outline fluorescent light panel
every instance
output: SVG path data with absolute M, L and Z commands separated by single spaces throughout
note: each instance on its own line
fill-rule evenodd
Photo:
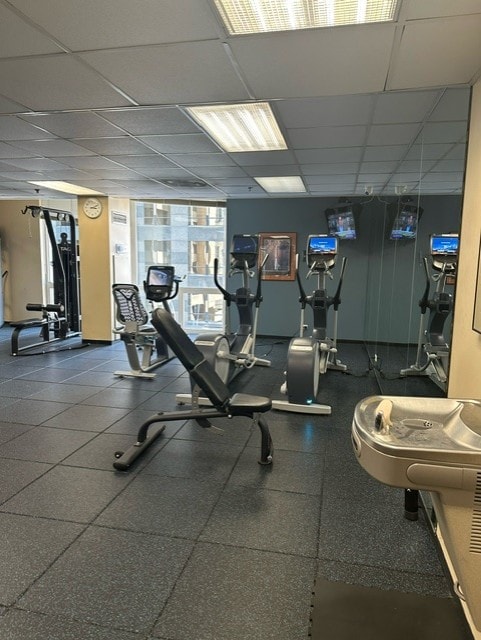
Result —
M 46 188 L 53 190 L 58 191 L 69 194 L 76 195 L 104 195 L 103 193 L 87 188 L 65 182 L 59 181 L 29 181 L 29 183 Z
M 233 35 L 336 26 L 393 21 L 398 0 L 215 0 L 216 6 L 228 32 Z
M 300 176 L 282 176 L 280 177 L 256 177 L 254 178 L 265 191 L 269 193 L 306 193 L 306 188 Z
M 191 107 L 186 109 L 201 127 L 208 132 L 225 151 L 232 152 L 267 151 L 288 149 L 269 104 L 264 102 L 241 104 Z

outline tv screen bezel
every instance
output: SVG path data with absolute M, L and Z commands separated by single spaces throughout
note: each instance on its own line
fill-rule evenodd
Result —
M 458 255 L 459 251 L 459 234 L 433 234 L 430 238 L 430 252 L 431 256 L 435 257 L 440 256 L 452 256 L 454 257 Z M 443 239 L 447 239 L 456 240 L 456 251 L 443 251 L 435 250 L 433 245 L 435 240 L 440 240 Z
M 416 240 L 419 224 L 423 209 L 414 205 L 408 203 L 404 203 L 396 214 L 390 228 L 389 239 L 392 240 Z M 401 220 L 404 220 L 408 216 L 415 216 L 415 222 L 413 231 L 403 232 L 401 226 Z
M 234 234 L 232 238 L 231 249 L 230 253 L 233 255 L 253 255 L 257 256 L 259 251 L 259 239 L 258 235 L 254 234 Z M 244 246 L 240 251 L 236 244 L 237 240 L 252 241 L 252 247 L 247 247 L 247 250 Z
M 356 213 L 352 205 L 345 206 L 328 209 L 325 212 L 328 230 L 328 235 L 336 237 L 340 240 L 356 240 L 358 236 L 357 228 Z M 352 222 L 352 228 L 346 231 L 339 231 L 338 226 L 335 221 L 332 225 L 330 221 L 334 221 L 340 217 L 346 218 L 349 217 Z
M 170 288 L 173 286 L 175 274 L 175 270 L 173 266 L 153 265 L 148 267 L 146 282 L 147 287 L 163 287 Z M 160 284 L 156 282 L 151 282 L 151 274 L 155 272 L 162 272 L 167 275 L 167 282 Z
M 308 255 L 318 256 L 327 255 L 336 255 L 338 252 L 338 243 L 339 239 L 337 236 L 325 234 L 320 234 L 316 235 L 312 234 L 308 236 L 307 247 L 307 251 Z M 313 250 L 311 247 L 311 241 L 315 239 L 321 239 L 333 242 L 334 246 L 330 249 L 326 250 Z

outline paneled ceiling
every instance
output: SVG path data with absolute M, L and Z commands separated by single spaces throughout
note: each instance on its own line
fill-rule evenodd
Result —
M 36 197 L 35 187 L 27 181 L 63 180 L 112 196 L 136 198 L 178 198 L 223 200 L 227 198 L 270 197 L 253 177 L 301 175 L 311 196 L 337 196 L 360 195 L 370 188 L 374 194 L 424 193 L 457 194 L 462 190 L 470 86 L 479 79 L 481 66 L 481 0 L 402 0 L 396 22 L 235 37 L 227 35 L 211 0 L 0 0 L 0 199 Z M 186 115 L 185 106 L 260 100 L 270 102 L 289 148 L 283 152 L 226 153 Z M 59 197 L 60 193 L 40 188 L 40 197 Z

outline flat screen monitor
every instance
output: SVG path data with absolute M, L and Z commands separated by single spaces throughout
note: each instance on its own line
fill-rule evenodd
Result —
M 327 222 L 329 235 L 335 236 L 340 239 L 356 239 L 357 236 L 354 212 L 351 207 L 341 207 L 336 209 L 329 209 L 325 211 Z
M 430 239 L 430 250 L 432 256 L 457 256 L 459 248 L 459 236 L 456 234 L 441 234 L 439 235 L 432 235 Z
M 174 267 L 170 266 L 159 266 L 150 266 L 148 269 L 146 282 L 147 286 L 159 287 L 159 286 L 171 288 L 173 284 L 174 278 Z
M 308 237 L 307 250 L 308 255 L 328 255 L 337 254 L 338 250 L 338 238 L 334 236 L 320 235 L 311 235 Z
M 251 235 L 237 234 L 233 236 L 231 248 L 231 254 L 239 255 L 251 254 L 255 254 L 257 257 L 258 251 L 258 235 Z
M 396 216 L 393 223 L 390 234 L 390 239 L 394 240 L 401 239 L 415 239 L 417 234 L 418 223 L 423 210 L 414 205 L 403 204 Z

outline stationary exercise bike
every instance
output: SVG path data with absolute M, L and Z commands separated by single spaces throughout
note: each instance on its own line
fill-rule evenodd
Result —
M 301 312 L 299 337 L 293 338 L 288 349 L 286 379 L 280 390 L 288 396 L 288 401 L 273 400 L 273 408 L 285 411 L 316 414 L 331 414 L 331 407 L 316 402 L 320 386 L 320 377 L 329 369 L 346 371 L 347 367 L 337 359 L 337 325 L 338 309 L 341 301 L 340 296 L 347 259 L 343 257 L 337 289 L 334 296 L 329 296 L 326 287 L 326 277 L 333 278 L 331 271 L 335 267 L 338 250 L 338 237 L 323 235 L 309 235 L 307 244 L 306 259 L 309 269 L 307 276 L 317 275 L 317 287 L 310 296 L 306 294 L 301 281 L 298 267 L 296 274 L 300 294 Z M 307 326 L 305 322 L 305 310 L 308 305 L 313 311 L 313 322 L 312 335 L 304 338 L 304 332 Z M 327 337 L 327 327 L 328 311 L 333 307 L 333 338 Z
M 217 374 L 225 384 L 229 384 L 240 372 L 255 366 L 271 366 L 271 361 L 255 356 L 256 339 L 259 308 L 262 301 L 261 284 L 262 268 L 267 258 L 267 255 L 259 267 L 257 275 L 257 286 L 254 294 L 249 286 L 249 279 L 254 277 L 259 255 L 258 235 L 248 235 L 238 234 L 233 236 L 230 254 L 231 256 L 229 276 L 242 275 L 242 286 L 232 293 L 228 292 L 219 282 L 219 263 L 217 258 L 214 262 L 214 281 L 217 288 L 222 294 L 225 304 L 226 316 L 226 332 L 222 334 L 201 334 L 194 341 L 196 345 L 204 355 L 205 359 L 213 366 Z M 236 307 L 240 324 L 236 332 L 231 332 L 231 320 L 230 315 L 232 304 Z M 184 394 L 177 394 L 177 401 L 181 403 L 191 401 L 192 396 Z
M 423 296 L 419 302 L 421 313 L 418 338 L 416 362 L 408 368 L 400 371 L 401 376 L 429 376 L 444 392 L 446 388 L 449 365 L 450 348 L 444 336 L 444 326 L 454 307 L 453 295 L 445 290 L 446 284 L 453 284 L 456 277 L 459 239 L 458 234 L 442 234 L 430 236 L 430 254 L 433 272 L 431 276 L 427 255 L 423 259 L 426 276 L 426 284 Z M 431 280 L 437 283 L 433 298 L 429 297 L 431 284 Z M 425 327 L 425 317 L 429 309 L 427 324 Z
M 115 371 L 114 375 L 124 377 L 155 378 L 153 370 L 172 359 L 174 355 L 165 342 L 150 323 L 150 317 L 141 300 L 139 286 L 132 284 L 113 284 L 112 291 L 116 307 L 116 316 L 117 324 L 114 330 L 125 344 L 128 359 L 131 369 L 127 371 Z M 152 308 L 159 304 L 165 309 L 170 312 L 169 301 L 177 296 L 180 283 L 182 279 L 175 275 L 175 268 L 171 266 L 152 266 L 148 268 L 146 279 L 143 284 L 146 299 L 152 303 Z M 138 356 L 141 351 L 141 360 Z

